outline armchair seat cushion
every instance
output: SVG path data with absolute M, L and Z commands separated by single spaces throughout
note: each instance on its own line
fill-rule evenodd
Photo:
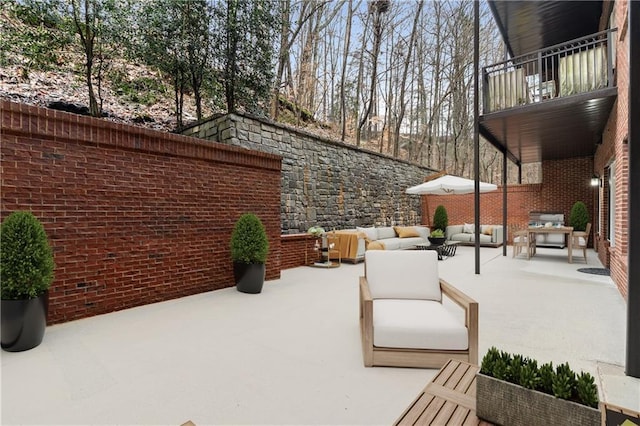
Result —
M 386 299 L 374 299 L 373 304 L 373 345 L 377 347 L 424 349 L 445 350 L 467 350 L 469 341 L 468 330 L 462 321 L 458 319 L 439 302 L 430 300 Z

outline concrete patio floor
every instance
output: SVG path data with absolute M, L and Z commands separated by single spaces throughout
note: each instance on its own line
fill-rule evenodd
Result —
M 363 367 L 358 324 L 358 277 L 363 273 L 363 265 L 344 264 L 333 270 L 303 267 L 283 271 L 281 280 L 267 282 L 261 295 L 242 294 L 231 288 L 48 327 L 42 345 L 24 353 L 1 352 L 2 424 L 146 424 L 179 425 L 189 419 L 198 425 L 214 424 L 391 424 L 433 376 L 436 370 L 396 368 Z M 578 256 L 571 265 L 566 262 L 566 249 L 539 249 L 536 257 L 530 260 L 502 256 L 502 249 L 481 249 L 481 275 L 474 275 L 474 252 L 472 247 L 459 247 L 455 257 L 439 262 L 440 276 L 478 300 L 480 307 L 480 356 L 491 346 L 553 363 L 568 361 L 575 371 L 588 371 L 596 377 L 602 399 L 631 409 L 640 410 L 640 380 L 624 377 L 626 326 L 626 304 L 609 277 L 576 272 L 586 265 Z M 591 250 L 587 267 L 602 267 Z

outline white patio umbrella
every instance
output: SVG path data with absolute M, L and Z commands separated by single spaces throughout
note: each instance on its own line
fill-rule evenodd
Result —
M 408 194 L 427 195 L 425 194 L 441 195 L 464 194 L 473 193 L 475 189 L 475 181 L 473 180 L 451 175 L 445 175 L 409 188 L 405 191 Z M 484 182 L 480 182 L 480 193 L 495 191 L 498 187 L 494 184 Z
M 411 187 L 406 190 L 406 194 L 423 195 L 448 195 L 473 193 L 475 190 L 475 181 L 473 180 L 451 175 L 445 174 L 444 173 L 438 177 L 418 185 Z M 480 182 L 480 193 L 489 192 L 497 190 L 497 185 L 484 182 Z M 430 217 L 427 217 L 427 224 L 431 225 Z M 427 203 L 427 211 L 429 210 Z

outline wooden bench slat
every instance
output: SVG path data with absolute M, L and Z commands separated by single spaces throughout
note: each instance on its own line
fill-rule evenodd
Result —
M 443 424 L 441 425 L 456 424 L 451 422 L 451 418 L 455 411 L 460 407 L 452 401 L 446 401 L 436 417 L 434 419 L 432 424 L 437 425 Z M 466 410 L 467 412 L 470 410 Z
M 422 392 L 406 410 L 396 423 L 403 425 L 411 424 L 418 425 L 491 425 L 477 417 L 475 412 L 476 404 L 476 374 L 479 370 L 479 367 L 463 361 L 451 359 L 441 368 L 432 381 L 428 383 Z
M 431 382 L 426 388 L 425 392 L 433 395 L 437 397 L 440 397 L 453 402 L 464 407 L 475 411 L 476 402 L 474 397 L 471 397 L 467 395 Z
M 436 383 L 441 385 L 445 385 L 449 378 L 451 374 L 455 371 L 457 367 L 455 363 L 448 361 L 440 370 L 437 374 L 432 380 L 433 383 Z
M 432 424 L 435 418 L 443 407 L 446 401 L 441 398 L 434 398 L 425 411 L 423 411 L 414 424 L 419 425 L 428 425 Z
M 395 425 L 413 425 L 433 400 L 434 396 L 423 392 L 419 396 L 410 407 L 408 407 L 400 418 L 396 421 Z

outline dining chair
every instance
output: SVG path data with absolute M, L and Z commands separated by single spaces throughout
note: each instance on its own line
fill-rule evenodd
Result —
M 513 245 L 513 256 L 514 258 L 522 252 L 522 248 L 526 248 L 526 254 L 528 259 L 533 256 L 536 252 L 536 245 L 535 234 L 531 234 L 526 230 L 522 230 L 514 232 Z
M 587 262 L 587 258 L 586 251 L 592 224 L 588 223 L 586 227 L 585 231 L 573 231 L 573 249 L 582 249 L 583 256 L 586 264 Z

